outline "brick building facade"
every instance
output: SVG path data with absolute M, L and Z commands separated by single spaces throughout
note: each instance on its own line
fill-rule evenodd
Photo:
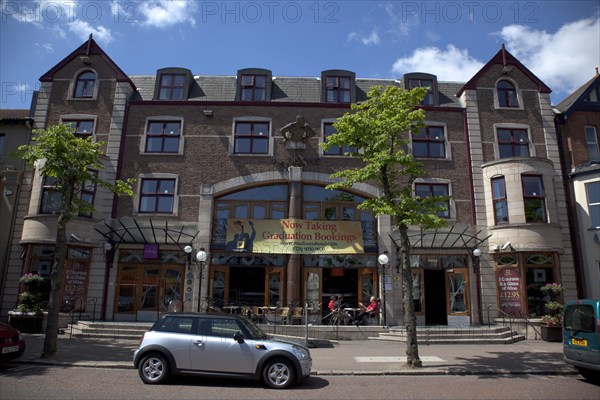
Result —
M 165 68 L 150 76 L 126 75 L 91 38 L 42 77 L 41 91 L 35 109 L 35 129 L 64 121 L 88 128 L 82 134 L 107 143 L 105 179 L 136 177 L 135 197 L 117 199 L 97 188 L 93 193 L 94 215 L 77 217 L 69 226 L 71 270 L 81 272 L 62 300 L 78 301 L 99 318 L 122 320 L 152 320 L 176 301 L 186 310 L 245 305 L 280 308 L 307 303 L 313 321 L 319 321 L 330 296 L 342 294 L 352 307 L 372 295 L 386 298 L 385 315 L 390 326 L 402 322 L 400 277 L 395 267 L 397 235 L 386 216 L 376 218 L 355 206 L 378 193 L 378 188 L 364 183 L 345 192 L 324 190 L 332 171 L 359 165 L 357 160 L 343 155 L 344 149 L 323 150 L 320 144 L 332 129 L 331 123 L 350 109 L 350 103 L 364 101 L 370 86 L 430 87 L 422 106 L 426 112 L 426 127 L 409 140 L 408 150 L 424 163 L 428 174 L 414 184 L 415 193 L 424 197 L 432 193 L 452 196 L 445 214 L 449 227 L 433 232 L 411 231 L 415 305 L 419 325 L 477 325 L 504 313 L 515 315 L 537 315 L 542 299 L 538 287 L 550 281 L 564 284 L 566 300 L 577 295 L 557 140 L 548 88 L 503 47 L 468 83 L 440 82 L 434 74 L 410 73 L 399 79 L 362 79 L 345 70 L 323 70 L 317 78 L 277 77 L 269 70 L 257 68 L 242 69 L 232 76 L 201 76 L 183 68 Z M 233 223 L 245 224 L 247 233 L 265 222 L 290 218 L 339 224 L 343 221 L 357 221 L 365 251 L 343 254 L 239 253 L 229 246 Z M 23 272 L 44 272 L 52 253 L 54 218 L 51 210 L 44 211 L 44 179 L 29 170 L 20 204 L 23 221 L 15 230 L 12 246 L 25 255 L 9 259 L 7 285 L 14 293 Z M 193 254 L 202 248 L 209 254 L 207 263 L 197 266 L 185 251 L 190 245 Z M 392 265 L 378 266 L 377 256 L 388 250 Z M 2 315 L 14 307 L 16 299 L 3 296 Z

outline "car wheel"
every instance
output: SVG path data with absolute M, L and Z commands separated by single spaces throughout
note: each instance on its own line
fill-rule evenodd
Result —
M 600 372 L 591 370 L 590 369 L 582 368 L 578 367 L 580 368 L 577 368 L 579 373 L 587 380 L 591 382 L 596 382 L 600 381 Z
M 167 379 L 169 375 L 169 366 L 165 357 L 160 354 L 154 353 L 143 356 L 138 368 L 139 375 L 143 382 L 147 384 L 157 384 L 164 383 Z
M 265 384 L 271 388 L 278 389 L 284 389 L 293 385 L 295 377 L 295 371 L 291 362 L 284 358 L 276 358 L 268 361 L 263 370 L 263 377 Z

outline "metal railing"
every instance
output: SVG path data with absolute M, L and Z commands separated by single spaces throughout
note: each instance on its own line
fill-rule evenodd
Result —
M 538 326 L 531 322 L 531 318 L 527 315 L 520 312 L 516 313 L 516 315 L 508 313 L 500 309 L 494 304 L 488 304 L 486 308 L 487 316 L 487 321 L 491 327 L 491 321 L 499 317 L 490 317 L 490 312 L 492 311 L 497 312 L 502 321 L 502 324 L 506 326 L 508 324 L 510 330 L 513 331 L 517 330 L 514 329 L 515 325 L 524 325 L 524 336 L 529 339 L 529 329 L 533 330 L 534 338 L 536 339 L 540 338 L 541 334 L 540 330 Z

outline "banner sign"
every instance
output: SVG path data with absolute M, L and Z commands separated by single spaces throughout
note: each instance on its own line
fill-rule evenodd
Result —
M 522 311 L 521 306 L 521 295 L 520 297 L 521 287 L 520 272 L 518 268 L 503 268 L 497 271 L 497 278 L 499 294 L 500 309 L 509 315 L 514 316 L 520 316 Z
M 266 220 L 262 219 L 228 219 L 226 251 L 239 252 L 281 254 L 360 254 L 364 253 L 361 221 L 320 221 L 296 219 Z

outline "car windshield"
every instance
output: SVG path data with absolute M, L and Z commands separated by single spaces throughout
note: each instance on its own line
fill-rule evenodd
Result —
M 241 322 L 245 325 L 250 336 L 249 339 L 268 339 L 268 335 L 258 327 L 255 323 L 244 317 L 240 317 Z

